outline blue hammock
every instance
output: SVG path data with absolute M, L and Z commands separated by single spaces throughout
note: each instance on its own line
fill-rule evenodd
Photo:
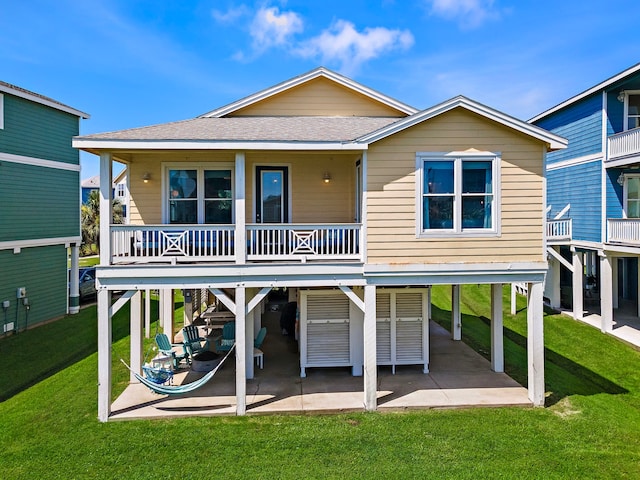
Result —
M 152 380 L 144 377 L 140 375 L 129 367 L 129 366 L 122 358 L 121 361 L 134 375 L 136 379 L 153 391 L 160 394 L 173 395 L 188 393 L 199 388 L 208 382 L 215 374 L 232 352 L 235 346 L 235 343 L 230 351 L 226 354 L 215 368 L 199 379 L 193 382 L 187 384 L 174 386 L 172 385 L 164 385 L 156 383 Z

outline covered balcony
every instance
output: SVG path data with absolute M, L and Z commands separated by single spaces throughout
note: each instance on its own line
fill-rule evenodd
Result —
M 608 139 L 608 156 L 606 162 L 608 166 L 616 166 L 621 167 L 636 163 L 640 160 L 640 128 L 634 128 L 609 136 Z
M 640 218 L 628 218 L 624 219 L 607 219 L 607 243 L 612 243 L 631 246 L 640 246 Z
M 245 226 L 244 233 L 236 234 L 236 225 L 111 225 L 111 264 L 118 264 L 228 262 L 244 263 L 244 261 L 297 261 L 340 260 L 361 261 L 361 224 L 250 224 Z M 247 241 L 237 241 L 242 237 Z

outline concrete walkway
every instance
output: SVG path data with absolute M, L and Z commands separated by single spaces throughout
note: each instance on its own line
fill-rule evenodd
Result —
M 390 367 L 378 367 L 378 409 L 382 411 L 429 408 L 449 408 L 479 406 L 531 406 L 526 389 L 505 374 L 492 372 L 488 361 L 460 341 L 452 341 L 448 332 L 432 321 L 430 327 L 430 374 L 423 374 L 420 366 L 398 366 L 394 376 Z M 278 323 L 279 312 L 266 312 L 262 321 L 269 331 L 262 349 L 264 353 L 264 369 L 255 368 L 255 378 L 247 381 L 247 414 L 258 414 L 363 411 L 363 377 L 352 377 L 350 368 L 309 368 L 305 379 L 300 377 L 299 359 L 296 340 L 281 335 Z M 235 360 L 231 357 L 210 382 L 192 393 L 173 397 L 154 394 L 141 384 L 131 384 L 113 404 L 110 420 L 191 416 L 236 415 Z M 186 370 L 176 374 L 174 383 L 188 383 L 204 375 Z

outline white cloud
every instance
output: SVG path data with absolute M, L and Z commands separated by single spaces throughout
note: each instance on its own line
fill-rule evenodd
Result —
M 431 5 L 431 13 L 451 20 L 457 20 L 462 28 L 474 28 L 479 26 L 488 20 L 500 18 L 500 14 L 494 7 L 494 0 L 427 0 Z
M 322 57 L 323 62 L 339 62 L 344 73 L 352 73 L 364 62 L 377 57 L 388 51 L 399 49 L 406 50 L 414 44 L 414 38 L 409 30 L 391 30 L 383 27 L 365 28 L 362 32 L 358 32 L 352 23 L 344 20 L 338 20 L 330 27 L 319 35 L 306 42 L 295 52 L 304 57 Z
M 212 13 L 213 18 L 220 23 L 232 23 L 234 22 L 243 16 L 247 15 L 250 11 L 248 7 L 244 4 L 236 7 L 231 7 L 226 11 L 213 10 Z
M 262 7 L 257 11 L 250 28 L 250 34 L 252 37 L 254 50 L 260 52 L 274 46 L 280 46 L 288 44 L 292 36 L 303 31 L 303 22 L 300 16 L 294 12 L 290 11 L 280 13 L 278 7 Z

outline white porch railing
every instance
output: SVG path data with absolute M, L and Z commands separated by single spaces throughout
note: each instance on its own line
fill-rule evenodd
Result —
M 640 128 L 636 128 L 613 135 L 608 138 L 608 160 L 612 160 L 623 157 L 633 155 L 640 155 Z
M 184 262 L 235 261 L 235 225 L 111 225 L 111 264 L 165 262 Z M 315 260 L 360 260 L 361 228 L 360 224 L 254 224 L 247 226 L 247 241 L 246 246 L 247 260 L 253 261 L 296 260 L 300 261 Z
M 635 219 L 607 219 L 607 243 L 616 243 L 632 245 L 640 245 L 640 219 L 633 218 Z
M 111 256 L 113 264 L 138 262 L 142 263 L 176 261 L 184 262 L 193 261 L 215 261 L 231 260 L 235 259 L 234 244 L 234 225 L 111 225 Z
M 361 226 L 357 224 L 253 224 L 247 226 L 247 260 L 299 260 L 303 261 L 318 259 L 341 259 L 357 260 L 361 259 L 360 250 L 360 238 Z
M 547 219 L 546 226 L 546 230 L 547 240 L 570 240 L 572 237 L 572 219 Z

